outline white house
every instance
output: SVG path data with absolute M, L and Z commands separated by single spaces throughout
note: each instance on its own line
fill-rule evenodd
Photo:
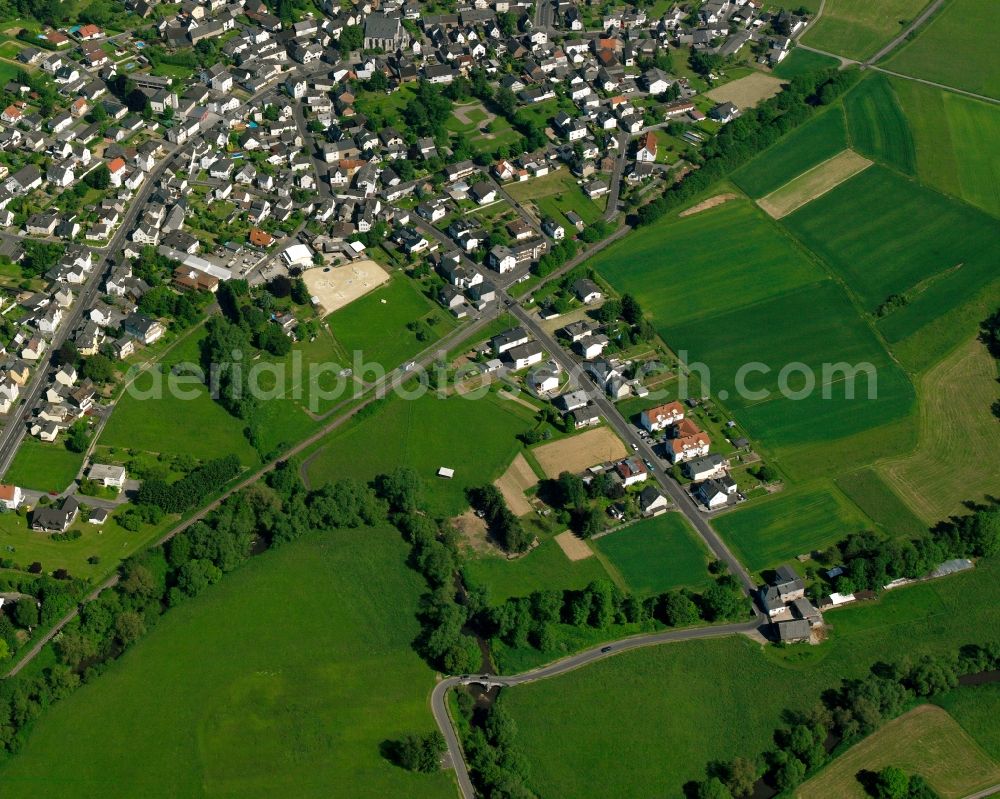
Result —
M 16 510 L 22 503 L 24 499 L 22 489 L 16 485 L 8 484 L 0 484 L 0 503 L 9 510 Z
M 679 402 L 675 401 L 641 411 L 640 422 L 643 428 L 650 432 L 658 432 L 678 422 L 684 418 L 684 412 L 683 405 Z
M 112 487 L 120 490 L 124 487 L 127 476 L 126 470 L 123 466 L 100 464 L 92 464 L 88 472 L 88 479 L 92 481 L 101 483 L 105 487 Z

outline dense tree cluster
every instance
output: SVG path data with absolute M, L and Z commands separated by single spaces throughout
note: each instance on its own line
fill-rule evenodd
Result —
M 556 652 L 561 642 L 560 624 L 581 628 L 608 629 L 616 625 L 635 625 L 652 630 L 657 624 L 672 627 L 689 626 L 701 620 L 716 622 L 728 620 L 741 620 L 748 617 L 749 604 L 737 581 L 731 575 L 722 575 L 702 594 L 686 591 L 671 591 L 643 599 L 625 593 L 609 580 L 595 580 L 582 590 L 538 590 L 525 597 L 511 598 L 501 604 L 481 609 L 474 618 L 476 628 L 486 637 L 496 639 L 511 647 L 518 648 L 529 646 L 544 652 Z
M 394 763 L 407 770 L 428 773 L 432 773 L 439 770 L 441 766 L 441 758 L 447 750 L 446 742 L 438 730 L 424 735 L 408 735 L 399 740 L 390 742 L 387 748 L 387 754 Z
M 211 494 L 222 489 L 227 482 L 239 474 L 241 467 L 238 457 L 232 454 L 206 462 L 175 482 L 169 483 L 161 479 L 145 480 L 136 497 L 136 505 L 152 505 L 167 513 L 181 513 L 200 503 Z
M 470 769 L 470 775 L 479 791 L 487 799 L 532 799 L 536 795 L 526 786 L 530 771 L 527 759 L 516 745 L 517 731 L 516 723 L 506 710 L 501 697 L 485 710 L 474 709 L 470 694 L 459 693 L 460 723 L 465 732 L 463 744 Z
M 524 527 L 518 518 L 508 507 L 502 494 L 496 486 L 489 484 L 469 490 L 469 500 L 471 505 L 482 514 L 488 525 L 491 537 L 506 551 L 518 553 L 525 552 L 531 544 L 533 537 Z
M 795 76 L 781 93 L 745 111 L 740 117 L 725 125 L 702 149 L 703 163 L 665 191 L 661 197 L 638 209 L 636 216 L 637 225 L 649 224 L 698 195 L 809 118 L 817 107 L 831 104 L 859 78 L 858 71 L 829 69 Z

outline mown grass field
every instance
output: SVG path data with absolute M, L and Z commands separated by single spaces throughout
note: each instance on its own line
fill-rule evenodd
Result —
M 843 475 L 836 480 L 837 487 L 866 515 L 880 526 L 885 533 L 893 537 L 900 536 L 916 537 L 926 532 L 929 524 L 917 517 L 907 504 L 889 487 L 875 468 L 867 467 L 858 471 Z
M 545 537 L 538 546 L 526 555 L 513 560 L 507 560 L 505 556 L 487 554 L 471 557 L 465 562 L 464 571 L 467 583 L 471 586 L 487 588 L 490 603 L 497 604 L 511 597 L 526 596 L 536 590 L 557 589 L 583 589 L 593 580 L 606 579 L 608 575 L 598 558 L 591 557 L 576 561 L 569 560 L 560 547 L 551 537 Z
M 935 703 L 942 707 L 959 723 L 992 758 L 1000 762 L 1000 727 L 997 723 L 997 717 L 1000 712 L 1000 683 L 992 683 L 976 686 L 963 686 L 948 693 L 935 698 Z
M 822 648 L 765 649 L 742 637 L 670 644 L 618 655 L 557 678 L 504 690 L 502 699 L 517 721 L 519 746 L 531 763 L 530 785 L 540 795 L 572 799 L 592 796 L 594 784 L 610 796 L 679 796 L 686 781 L 704 778 L 704 767 L 709 761 L 755 756 L 771 746 L 773 729 L 783 725 L 782 710 L 805 708 L 815 703 L 823 690 L 837 686 L 841 679 L 863 675 L 876 661 L 890 662 L 928 652 L 954 651 L 961 644 L 994 640 L 1000 635 L 1000 564 L 987 562 L 972 572 L 893 591 L 874 603 L 827 613 L 833 636 Z M 627 757 L 609 755 L 627 751 Z
M 844 99 L 844 106 L 847 118 L 850 144 L 856 151 L 911 175 L 916 173 L 916 156 L 913 139 L 909 125 L 888 77 L 878 73 L 871 73 L 868 77 L 851 90 Z
M 865 517 L 830 485 L 822 483 L 784 491 L 740 509 L 720 515 L 713 520 L 713 525 L 750 571 L 757 571 L 778 566 L 800 554 L 822 549 L 854 532 L 871 527 Z
M 873 312 L 891 294 L 905 294 L 909 302 L 880 319 L 877 325 L 891 343 L 911 335 L 941 315 L 966 303 L 971 295 L 996 277 L 996 265 L 1000 260 L 1000 239 L 996 235 L 996 222 L 978 210 L 926 188 L 877 164 L 782 220 L 785 226 L 843 277 L 868 312 Z M 950 344 L 955 347 L 965 336 L 959 328 Z
M 1000 99 L 1000 72 L 996 68 L 995 44 L 1000 36 L 1000 21 L 994 13 L 984 13 L 981 0 L 950 0 L 918 33 L 915 39 L 896 50 L 884 64 L 888 69 L 990 97 Z M 961 42 L 961 57 L 956 57 L 954 47 L 956 42 Z
M 875 5 L 864 0 L 827 0 L 822 17 L 803 36 L 804 43 L 817 48 L 860 60 L 874 55 L 880 48 L 905 29 L 906 24 L 913 20 L 926 4 L 928 0 L 883 0 Z
M 914 403 L 914 390 L 901 370 L 894 364 L 869 327 L 859 317 L 841 287 L 827 279 L 745 307 L 666 329 L 664 338 L 673 348 L 689 350 L 692 360 L 710 365 L 713 392 L 723 391 L 732 411 L 754 436 L 777 450 L 822 444 L 895 422 L 909 415 Z M 746 364 L 758 364 L 740 387 L 736 377 Z M 852 376 L 832 366 L 841 363 L 864 367 Z M 799 366 L 785 373 L 786 364 L 804 364 L 812 378 L 804 377 Z M 815 382 L 807 394 L 810 378 Z M 783 389 L 781 375 L 787 375 Z
M 389 764 L 379 753 L 383 741 L 435 728 L 426 700 L 435 678 L 409 646 L 419 627 L 413 613 L 424 584 L 405 564 L 408 549 L 395 529 L 362 529 L 319 533 L 259 557 L 195 599 L 170 611 L 144 639 L 98 679 L 44 713 L 23 750 L 0 770 L 5 797 L 95 797 L 109 794 L 150 797 L 207 796 L 272 797 L 276 795 L 308 797 L 451 799 L 456 793 L 449 774 L 416 775 Z
M 704 587 L 711 580 L 707 570 L 709 554 L 687 521 L 679 513 L 668 513 L 657 517 L 642 521 L 627 528 L 603 537 L 594 543 L 621 576 L 632 592 L 638 595 L 650 595 L 683 587 L 695 589 Z
M 181 384 L 182 392 L 170 392 L 168 379 L 159 370 L 151 370 L 138 377 L 117 403 L 99 439 L 99 445 L 169 455 L 188 454 L 199 460 L 208 460 L 226 454 L 236 454 L 246 467 L 259 464 L 259 456 L 244 434 L 245 422 L 235 418 L 210 397 L 207 387 L 187 379 Z M 204 331 L 197 331 L 168 352 L 162 362 L 168 367 L 183 363 L 200 364 L 199 347 L 204 337 Z
M 633 293 L 658 328 L 676 328 L 684 323 L 745 306 L 822 279 L 824 273 L 786 238 L 777 235 L 762 213 L 751 203 L 736 199 L 713 209 L 680 219 L 668 219 L 658 224 L 641 228 L 628 236 L 625 242 L 613 245 L 587 261 L 618 289 Z M 679 345 L 667 338 L 667 343 L 675 347 Z M 671 291 L 661 290 L 668 284 Z
M 43 442 L 31 436 L 25 437 L 4 477 L 4 481 L 26 488 L 49 492 L 61 492 L 73 483 L 83 462 L 84 453 L 73 453 L 65 447 L 65 433 L 53 443 Z
M 414 332 L 407 330 L 407 324 L 421 319 L 432 320 L 431 329 L 437 338 L 454 329 L 455 321 L 440 308 L 430 302 L 410 279 L 397 275 L 386 284 L 328 316 L 326 320 L 332 332 L 352 361 L 344 365 L 351 365 L 355 353 L 360 353 L 363 362 L 373 362 L 381 365 L 387 372 L 400 366 L 409 358 L 431 345 L 433 340 L 419 341 Z
M 1000 447 L 1000 425 L 990 411 L 991 403 L 997 399 L 997 363 L 978 340 L 971 339 L 924 375 L 920 384 L 919 437 L 915 450 L 905 455 L 880 462 L 876 467 L 880 475 L 926 523 L 931 524 L 961 510 L 966 500 L 981 502 L 998 493 L 998 483 L 995 465 Z
M 992 787 L 1000 778 L 1000 767 L 948 713 L 935 705 L 921 705 L 887 724 L 840 756 L 795 791 L 795 796 L 804 799 L 863 799 L 870 795 L 856 776 L 863 770 L 876 772 L 890 765 L 898 767 L 908 774 L 918 774 L 924 777 L 932 788 L 945 799 L 960 799 L 981 789 Z
M 909 122 L 915 144 L 917 175 L 923 182 L 962 199 L 996 216 L 1000 216 L 1000 151 L 997 144 L 1000 139 L 1000 109 L 991 104 L 909 80 L 893 79 L 892 85 Z
M 845 118 L 843 107 L 837 103 L 795 129 L 733 174 L 733 182 L 755 199 L 766 195 L 782 186 L 805 171 L 842 151 L 848 144 Z M 795 50 L 789 60 L 799 51 Z
M 305 472 L 311 485 L 316 486 L 345 476 L 367 481 L 402 464 L 414 468 L 424 481 L 429 509 L 435 515 L 450 517 L 461 513 L 468 505 L 465 495 L 466 489 L 491 482 L 503 473 L 521 446 L 515 437 L 533 425 L 533 412 L 519 404 L 490 394 L 482 399 L 473 399 L 455 395 L 443 400 L 429 394 L 417 400 L 392 399 L 376 413 L 332 434 L 315 457 L 309 460 Z M 435 477 L 437 470 L 443 466 L 456 469 L 452 480 Z

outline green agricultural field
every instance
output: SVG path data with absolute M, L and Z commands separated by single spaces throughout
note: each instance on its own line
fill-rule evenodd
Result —
M 822 279 L 824 273 L 786 238 L 777 234 L 762 212 L 749 202 L 736 199 L 714 209 L 680 219 L 666 219 L 654 225 L 643 227 L 590 259 L 588 263 L 619 290 L 635 295 L 658 328 L 670 328 L 754 303 Z M 676 343 L 667 339 L 667 344 L 676 348 Z M 662 290 L 668 284 L 671 291 Z
M 456 794 L 449 774 L 416 775 L 389 764 L 379 753 L 384 741 L 435 729 L 427 700 L 435 678 L 410 647 L 419 627 L 414 614 L 424 583 L 405 563 L 408 549 L 394 529 L 361 529 L 317 533 L 257 558 L 202 595 L 170 611 L 145 638 L 98 679 L 50 709 L 39 720 L 22 751 L 0 770 L 7 799 L 59 796 L 68 799 L 113 793 L 151 799 L 182 796 L 311 797 L 449 799 Z
M 904 419 L 910 414 L 914 401 L 914 389 L 898 366 L 894 364 L 872 331 L 859 317 L 841 287 L 828 280 L 783 293 L 771 299 L 677 327 L 668 326 L 662 335 L 671 347 L 690 351 L 691 360 L 707 364 L 711 368 L 712 390 L 725 399 L 736 416 L 755 437 L 778 449 L 812 446 L 859 434 Z M 743 390 L 738 392 L 737 375 L 746 364 L 759 364 L 746 377 Z M 783 371 L 790 364 L 805 364 L 814 383 L 811 391 L 799 365 L 787 372 Z M 781 374 L 785 374 L 787 389 L 782 391 Z M 899 447 L 886 441 L 890 453 Z M 833 368 L 846 362 L 852 369 Z
M 888 78 L 881 74 L 873 73 L 845 96 L 844 106 L 847 117 L 850 145 L 856 151 L 911 175 L 916 173 L 916 153 L 909 125 Z
M 876 772 L 890 765 L 898 767 L 908 774 L 920 774 L 939 796 L 959 799 L 995 785 L 1000 776 L 1000 766 L 986 754 L 949 714 L 936 705 L 924 704 L 888 723 L 838 757 L 794 792 L 797 799 L 812 799 L 816 797 L 836 797 L 840 799 L 864 799 L 871 795 L 860 782 L 857 775 L 863 771 Z
M 49 573 L 61 568 L 65 569 L 74 577 L 92 580 L 102 577 L 115 568 L 119 562 L 163 535 L 176 521 L 176 517 L 165 518 L 159 525 L 143 525 L 139 531 L 131 532 L 119 526 L 114 519 L 121 511 L 117 511 L 101 526 L 86 522 L 86 515 L 83 511 L 69 530 L 81 532 L 81 537 L 74 540 L 55 540 L 47 533 L 32 531 L 29 526 L 30 516 L 7 513 L 0 515 L 0 552 L 24 570 L 33 562 L 41 562 L 43 572 Z M 88 498 L 79 496 L 81 503 L 86 504 Z M 99 559 L 94 564 L 87 561 L 92 557 Z
M 872 56 L 884 45 L 902 32 L 927 4 L 926 0 L 882 0 L 876 4 L 863 0 L 827 0 L 821 19 L 803 35 L 804 43 L 816 48 L 859 60 Z
M 823 69 L 836 68 L 840 65 L 837 59 L 800 48 L 794 48 L 786 58 L 772 70 L 772 74 L 782 79 L 790 79 L 802 74 Z
M 685 781 L 704 778 L 704 768 L 709 761 L 755 756 L 771 746 L 773 730 L 785 724 L 781 711 L 809 707 L 843 678 L 862 676 L 877 661 L 891 662 L 929 652 L 953 652 L 960 644 L 992 641 L 1000 637 L 1000 565 L 993 560 L 971 572 L 894 591 L 875 602 L 826 613 L 833 635 L 821 648 L 766 649 L 743 637 L 669 644 L 616 655 L 560 677 L 502 691 L 502 699 L 518 724 L 518 745 L 530 762 L 530 785 L 540 796 L 590 797 L 596 784 L 609 796 L 681 796 Z M 628 752 L 628 757 L 608 756 L 610 752 Z
M 1000 713 L 1000 682 L 974 686 L 963 686 L 948 693 L 935 698 L 934 702 L 944 708 L 974 739 L 995 760 L 1000 761 L 1000 724 L 997 724 L 997 718 Z
M 915 144 L 918 177 L 927 184 L 954 195 L 996 216 L 1000 216 L 1000 151 L 996 148 L 1000 137 L 1000 111 L 995 105 L 909 80 L 893 79 L 892 84 L 910 124 Z
M 962 203 L 932 191 L 882 167 L 873 166 L 782 220 L 791 232 L 839 273 L 870 313 L 892 294 L 904 294 L 908 301 L 906 307 L 898 308 L 879 320 L 879 328 L 890 342 L 900 341 L 947 312 L 963 304 L 980 289 L 996 277 L 996 265 L 1000 260 L 1000 239 L 996 235 L 996 221 Z M 956 346 L 964 337 L 964 331 L 956 329 L 950 345 Z
M 73 483 L 83 463 L 83 453 L 73 453 L 65 447 L 65 433 L 53 443 L 46 443 L 32 437 L 25 437 L 4 477 L 5 481 L 27 488 L 50 492 L 61 492 Z
M 368 480 L 401 464 L 414 468 L 424 481 L 429 509 L 434 515 L 455 516 L 467 507 L 465 489 L 491 482 L 502 474 L 521 446 L 515 436 L 533 426 L 533 413 L 518 403 L 502 399 L 492 393 L 480 400 L 455 395 L 443 400 L 429 394 L 417 400 L 392 399 L 375 414 L 333 433 L 326 441 L 326 445 L 306 464 L 305 473 L 312 486 L 344 477 Z M 442 466 L 455 468 L 455 477 L 450 480 L 436 478 L 436 472 Z
M 926 532 L 928 525 L 920 520 L 895 492 L 886 483 L 875 468 L 866 468 L 837 478 L 836 483 L 839 489 L 889 535 L 915 537 Z
M 705 587 L 711 579 L 707 571 L 709 553 L 688 522 L 678 513 L 668 513 L 641 522 L 601 538 L 594 543 L 624 580 L 633 593 L 640 595 L 652 595 L 679 588 L 699 589 Z
M 753 198 L 759 198 L 782 186 L 797 176 L 840 152 L 848 146 L 846 126 L 843 108 L 839 103 L 830 107 L 795 129 L 733 174 L 733 181 Z
M 983 13 L 982 0 L 951 0 L 919 32 L 914 40 L 901 46 L 883 65 L 898 72 L 994 98 L 1000 100 L 1000 71 L 996 67 L 996 43 L 1000 37 L 1000 21 L 995 14 Z M 961 42 L 961 57 L 955 57 L 955 42 Z
M 498 604 L 509 598 L 525 596 L 537 590 L 556 589 L 582 589 L 594 580 L 605 579 L 609 576 L 598 558 L 591 557 L 576 561 L 569 560 L 560 547 L 552 538 L 546 537 L 538 546 L 526 555 L 510 561 L 500 554 L 469 557 L 464 566 L 464 573 L 469 587 L 486 587 L 490 603 Z
M 739 559 L 753 572 L 778 566 L 800 554 L 821 550 L 852 533 L 871 527 L 863 515 L 830 486 L 821 484 L 781 492 L 741 509 L 720 515 L 713 520 L 713 525 L 732 548 Z
M 568 169 L 564 167 L 543 177 L 531 179 L 523 183 L 512 184 L 506 187 L 510 195 L 520 202 L 534 207 L 536 215 L 540 218 L 550 217 L 571 230 L 571 226 L 564 216 L 567 211 L 574 211 L 589 225 L 600 218 L 603 212 L 603 206 L 592 200 L 584 193 Z
M 435 338 L 439 338 L 454 328 L 455 322 L 449 315 L 428 300 L 410 279 L 397 275 L 390 282 L 358 299 L 327 317 L 326 321 L 345 352 L 352 357 L 354 353 L 361 353 L 362 361 L 381 364 L 387 372 L 398 367 L 415 354 L 431 346 L 434 339 L 419 341 L 415 333 L 407 329 L 407 324 L 423 319 L 432 321 L 430 328 Z

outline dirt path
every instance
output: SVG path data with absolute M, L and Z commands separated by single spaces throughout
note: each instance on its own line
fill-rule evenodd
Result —
M 723 193 L 707 199 L 679 213 L 679 217 L 687 217 L 713 208 L 732 200 L 738 199 L 738 195 L 731 193 Z
M 538 478 L 522 454 L 518 453 L 504 474 L 493 483 L 501 491 L 511 511 L 519 517 L 531 513 L 533 509 L 525 494 L 526 491 L 538 484 Z

